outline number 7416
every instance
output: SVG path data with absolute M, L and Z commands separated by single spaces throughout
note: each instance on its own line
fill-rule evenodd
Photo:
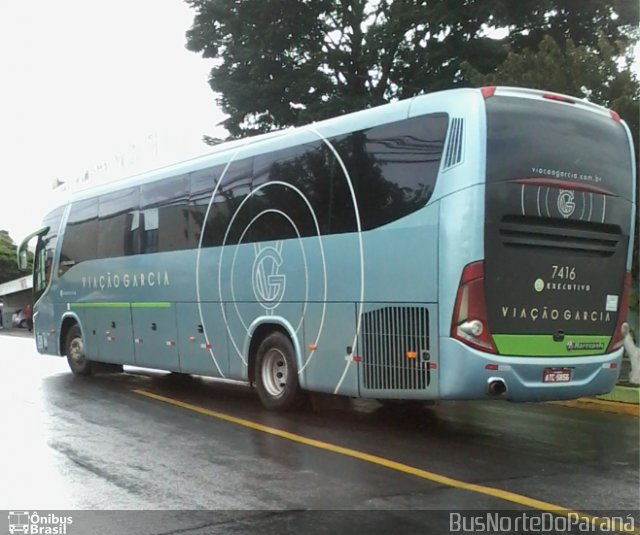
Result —
M 571 266 L 564 266 L 552 265 L 552 279 L 572 280 L 570 281 L 576 280 L 576 268 Z

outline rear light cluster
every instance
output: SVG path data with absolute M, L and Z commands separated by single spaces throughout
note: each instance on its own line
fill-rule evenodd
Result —
M 485 86 L 481 88 L 481 92 L 483 96 L 484 99 L 488 99 L 494 95 L 496 90 L 496 86 Z
M 631 272 L 626 272 L 625 275 L 622 294 L 618 309 L 618 317 L 613 336 L 608 349 L 607 352 L 612 352 L 622 347 L 624 340 L 624 336 L 622 332 L 622 326 L 627 320 L 627 315 L 629 304 L 629 297 L 631 282 Z
M 543 98 L 550 100 L 567 103 L 570 104 L 575 104 L 576 102 L 575 100 L 571 98 L 564 95 L 562 95 L 551 93 L 545 93 L 544 95 L 543 93 Z
M 487 322 L 484 285 L 484 261 L 468 264 L 463 271 L 455 302 L 451 330 L 451 336 L 470 346 L 485 352 L 497 353 Z

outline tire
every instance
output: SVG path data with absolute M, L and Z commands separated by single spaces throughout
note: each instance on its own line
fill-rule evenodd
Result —
M 66 337 L 65 346 L 65 353 L 67 357 L 68 364 L 73 374 L 80 376 L 88 376 L 93 374 L 93 362 L 85 358 L 84 343 L 81 331 L 78 325 L 74 324 L 69 330 Z
M 255 382 L 258 395 L 263 406 L 270 410 L 284 411 L 302 407 L 306 397 L 299 385 L 297 369 L 293 346 L 289 338 L 281 332 L 274 332 L 263 340 L 258 349 L 256 356 Z

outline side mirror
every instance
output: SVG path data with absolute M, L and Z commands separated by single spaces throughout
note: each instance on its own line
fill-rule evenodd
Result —
M 49 231 L 49 227 L 45 226 L 30 234 L 20 243 L 18 247 L 16 252 L 17 256 L 17 261 L 18 269 L 22 271 L 26 271 L 28 267 L 28 245 L 30 240 L 35 237 L 45 234 Z
M 27 270 L 28 264 L 27 249 L 26 248 L 19 250 L 18 257 L 18 269 L 22 271 L 26 271 Z

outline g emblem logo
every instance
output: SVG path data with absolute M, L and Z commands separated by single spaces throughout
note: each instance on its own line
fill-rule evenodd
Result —
M 569 218 L 573 213 L 575 209 L 574 192 L 569 190 L 560 190 L 557 203 L 558 209 L 561 215 L 565 218 Z
M 278 273 L 283 262 L 282 255 L 282 251 L 283 241 L 278 241 L 274 246 L 257 243 L 254 245 L 256 256 L 253 265 L 252 282 L 254 294 L 258 302 L 268 311 L 273 311 L 281 302 L 285 292 L 286 284 L 286 275 Z

